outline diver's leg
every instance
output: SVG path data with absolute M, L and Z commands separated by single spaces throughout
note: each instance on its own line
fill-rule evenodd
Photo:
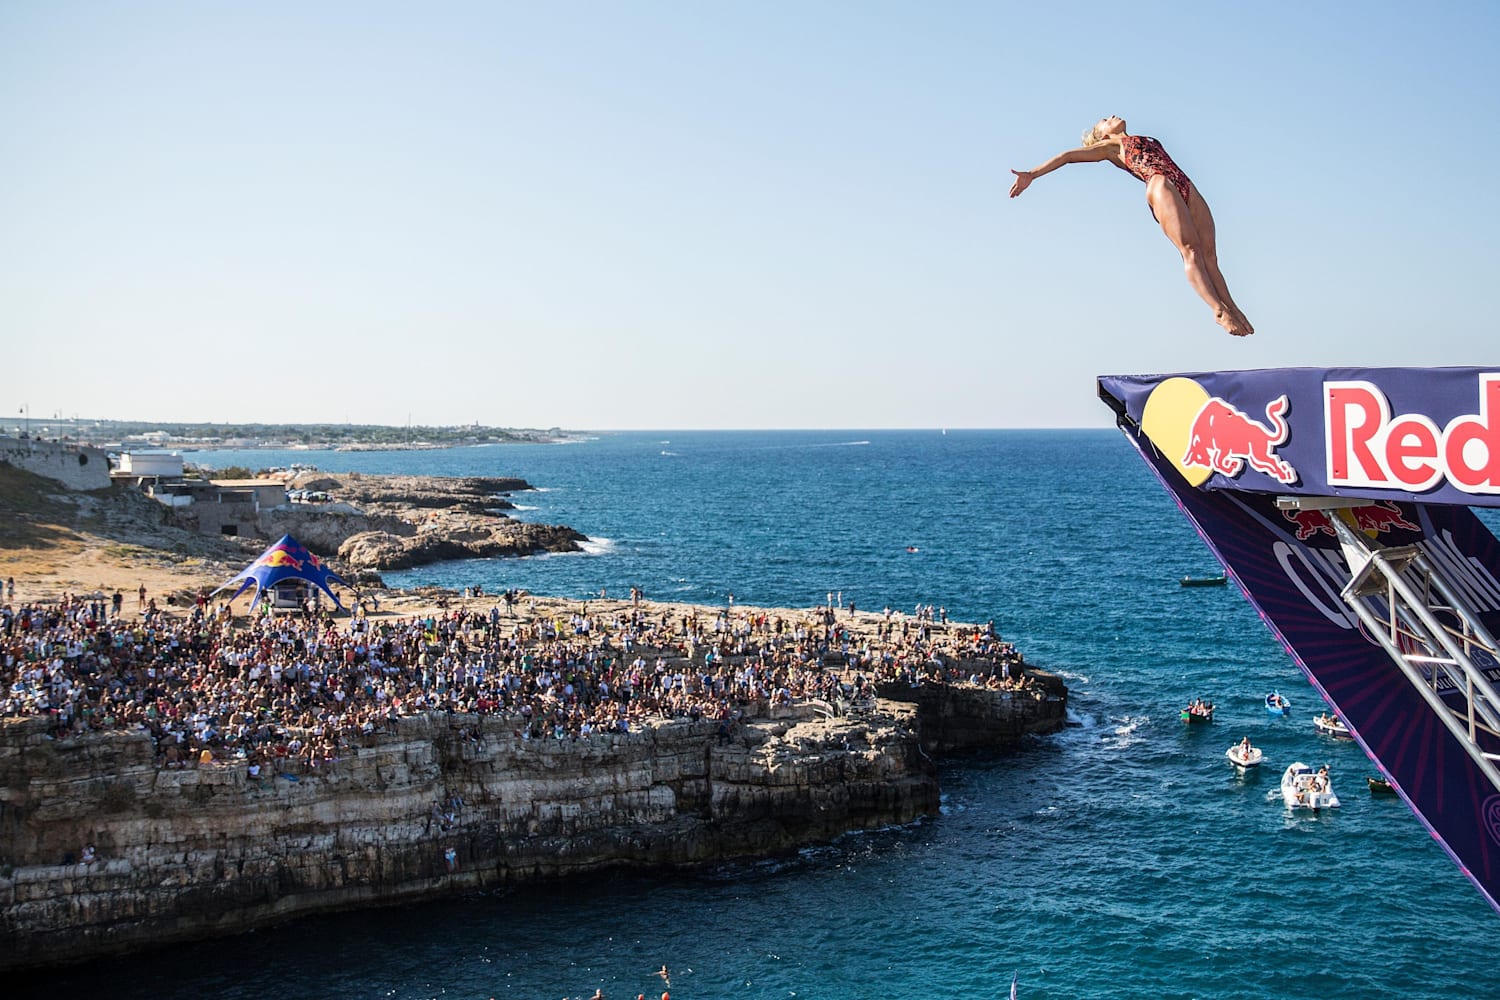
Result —
M 1230 303 L 1226 302 L 1213 282 L 1205 261 L 1202 236 L 1198 231 L 1190 212 L 1178 191 L 1161 174 L 1150 179 L 1147 185 L 1148 202 L 1164 233 L 1181 254 L 1187 279 L 1194 290 L 1212 309 L 1217 323 L 1233 336 L 1245 336 L 1252 332 L 1240 319 Z

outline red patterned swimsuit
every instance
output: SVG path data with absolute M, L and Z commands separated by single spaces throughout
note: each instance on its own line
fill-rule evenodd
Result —
M 1187 176 L 1174 162 L 1155 138 L 1136 135 L 1122 135 L 1121 140 L 1122 158 L 1128 170 L 1144 182 L 1159 174 L 1164 175 L 1171 184 L 1177 188 L 1185 203 L 1189 197 L 1191 182 Z

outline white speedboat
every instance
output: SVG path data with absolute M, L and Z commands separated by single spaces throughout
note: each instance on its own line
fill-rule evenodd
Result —
M 1324 713 L 1312 718 L 1316 729 L 1321 734 L 1341 739 L 1353 739 L 1352 735 L 1340 717 L 1335 714 Z
M 1286 769 L 1281 782 L 1282 795 L 1287 808 L 1302 808 L 1316 810 L 1338 808 L 1341 804 L 1332 787 L 1326 766 L 1316 771 L 1302 762 L 1295 762 Z
M 1258 766 L 1263 761 L 1263 753 L 1261 749 L 1242 743 L 1231 746 L 1226 752 L 1226 757 L 1236 766 L 1242 768 L 1249 768 Z

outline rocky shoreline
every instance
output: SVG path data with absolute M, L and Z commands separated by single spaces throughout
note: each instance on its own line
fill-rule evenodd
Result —
M 258 510 L 254 537 L 201 532 L 192 507 L 169 508 L 135 487 L 117 485 L 103 490 L 78 490 L 0 462 L 0 569 L 22 583 L 22 594 L 49 599 L 64 591 L 134 590 L 143 583 L 151 594 L 190 599 L 200 586 L 217 587 L 262 552 L 269 542 L 290 533 L 320 557 L 337 560 L 340 573 L 364 586 L 380 586 L 379 572 L 456 559 L 507 557 L 580 551 L 587 537 L 571 527 L 520 521 L 506 513 L 514 508 L 511 495 L 535 488 L 518 478 L 367 475 L 304 471 L 287 477 L 287 488 L 325 492 L 328 503 L 285 502 Z
M 759 698 L 727 722 L 692 715 L 649 719 L 624 731 L 550 733 L 511 714 L 426 710 L 400 714 L 344 743 L 335 756 L 260 768 L 240 756 L 169 752 L 140 728 L 65 728 L 44 714 L 0 719 L 0 971 L 72 962 L 178 941 L 236 933 L 307 914 L 405 901 L 611 867 L 674 867 L 772 855 L 860 830 L 905 824 L 938 812 L 935 753 L 1007 745 L 1063 727 L 1068 695 L 1062 681 L 1009 656 L 1022 684 L 933 681 L 997 669 L 995 660 L 968 662 L 960 647 L 982 629 L 931 621 L 914 629 L 944 644 L 946 669 L 880 685 L 875 696 L 844 700 Z M 0 479 L 18 519 L 0 551 L 26 602 L 59 607 L 69 592 L 147 589 L 154 595 L 194 595 L 223 581 L 238 544 L 175 528 L 157 502 L 133 492 L 68 493 Z M 435 539 L 464 517 L 496 520 L 521 480 L 438 481 L 425 477 L 347 477 L 324 484 L 361 517 L 393 519 Z M 662 653 L 675 670 L 703 669 L 705 647 L 684 636 L 726 612 L 683 605 L 529 598 L 521 621 L 529 631 L 588 611 L 611 622 L 642 615 L 680 629 Z M 882 615 L 851 611 L 836 616 L 850 643 L 816 645 L 816 667 L 851 678 L 861 669 L 850 653 L 906 631 Z M 494 602 L 448 594 L 386 592 L 371 625 L 479 612 Z M 744 619 L 829 624 L 835 611 L 735 608 Z M 434 512 L 434 527 L 422 528 L 420 511 Z
M 588 537 L 570 527 L 518 521 L 504 512 L 515 509 L 509 494 L 534 489 L 528 482 L 516 478 L 330 474 L 314 471 L 300 473 L 288 483 L 289 488 L 328 495 L 330 502 L 314 504 L 289 503 L 261 511 L 260 528 L 270 540 L 289 533 L 316 552 L 335 557 L 354 572 L 404 569 L 447 560 L 523 556 L 549 552 L 576 552 Z
M 831 719 L 810 704 L 791 706 L 737 724 L 727 736 L 712 721 L 675 720 L 627 734 L 600 734 L 573 741 L 527 740 L 505 719 L 437 713 L 407 717 L 319 775 L 249 775 L 243 765 L 214 763 L 163 770 L 145 734 L 100 733 L 67 740 L 51 739 L 47 719 L 9 720 L 0 726 L 0 970 L 83 960 L 170 942 L 230 934 L 316 912 L 393 903 L 611 867 L 671 867 L 767 856 L 855 831 L 908 823 L 937 812 L 939 791 L 933 760 L 921 748 L 923 728 L 948 729 L 954 719 L 926 716 L 923 706 L 882 699 L 862 714 Z M 994 742 L 1007 745 L 1023 734 L 1061 728 L 1064 698 L 1015 699 L 976 688 L 945 710 L 1004 719 Z M 88 864 L 76 852 L 85 841 L 98 849 Z

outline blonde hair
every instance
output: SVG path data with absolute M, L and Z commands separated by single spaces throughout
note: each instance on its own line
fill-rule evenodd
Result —
M 1100 141 L 1097 131 L 1097 122 L 1082 133 L 1082 146 L 1089 147 Z

